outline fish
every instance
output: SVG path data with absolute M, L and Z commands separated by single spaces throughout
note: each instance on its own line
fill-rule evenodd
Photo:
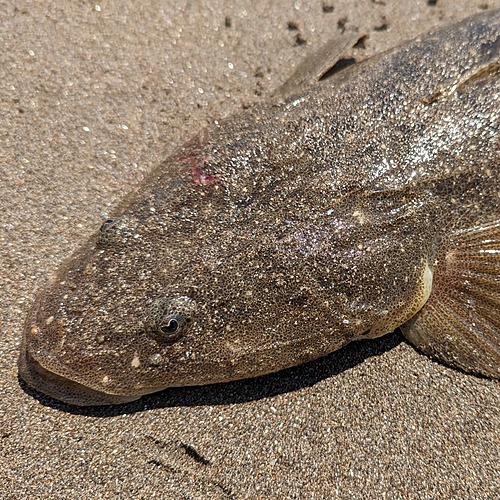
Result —
M 68 404 L 84 406 L 126 403 L 169 387 L 197 386 L 255 377 L 288 368 L 326 355 L 355 340 L 375 338 L 398 329 L 420 352 L 467 373 L 500 379 L 500 16 L 499 10 L 483 13 L 435 31 L 318 81 L 316 72 L 325 66 L 325 60 L 311 58 L 305 66 L 312 78 L 300 70 L 274 96 L 199 133 L 154 170 L 60 269 L 36 298 L 25 322 L 18 366 L 20 378 L 36 390 Z

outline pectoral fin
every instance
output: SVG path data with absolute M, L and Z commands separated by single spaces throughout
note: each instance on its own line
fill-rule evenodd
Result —
M 403 325 L 401 329 L 405 337 L 419 349 L 445 363 L 459 368 L 465 371 L 495 378 L 500 378 L 500 220 L 494 223 L 454 232 L 440 243 L 434 266 L 433 285 L 430 297 L 420 312 Z

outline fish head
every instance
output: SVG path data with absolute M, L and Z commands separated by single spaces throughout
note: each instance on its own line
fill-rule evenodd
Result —
M 148 188 L 118 217 L 105 220 L 97 234 L 65 264 L 39 296 L 27 320 L 19 364 L 21 377 L 34 387 L 56 398 L 76 405 L 95 405 L 127 402 L 168 387 L 200 385 L 252 377 L 297 365 L 338 349 L 350 341 L 370 331 L 375 336 L 391 331 L 421 302 L 426 253 L 414 214 L 423 206 L 422 196 L 368 194 L 358 191 L 332 198 L 328 182 L 291 182 L 291 172 L 273 172 L 257 179 L 221 170 L 213 160 L 202 162 L 189 156 L 175 159 L 175 167 L 153 176 Z

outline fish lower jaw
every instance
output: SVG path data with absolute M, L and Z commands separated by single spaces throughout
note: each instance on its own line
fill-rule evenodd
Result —
M 19 363 L 19 375 L 28 385 L 41 392 L 55 399 L 71 405 L 82 406 L 96 406 L 117 404 L 121 404 L 137 400 L 141 395 L 130 396 L 110 394 L 105 392 L 93 389 L 46 369 L 26 350 L 20 354 Z

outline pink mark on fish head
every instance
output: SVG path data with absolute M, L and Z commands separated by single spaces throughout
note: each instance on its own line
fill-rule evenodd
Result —
M 220 178 L 220 174 L 214 174 L 208 171 L 205 167 L 205 159 L 199 159 L 192 155 L 189 155 L 183 158 L 189 166 L 185 172 L 191 177 L 191 181 L 196 184 L 209 185 L 215 183 L 218 178 Z

